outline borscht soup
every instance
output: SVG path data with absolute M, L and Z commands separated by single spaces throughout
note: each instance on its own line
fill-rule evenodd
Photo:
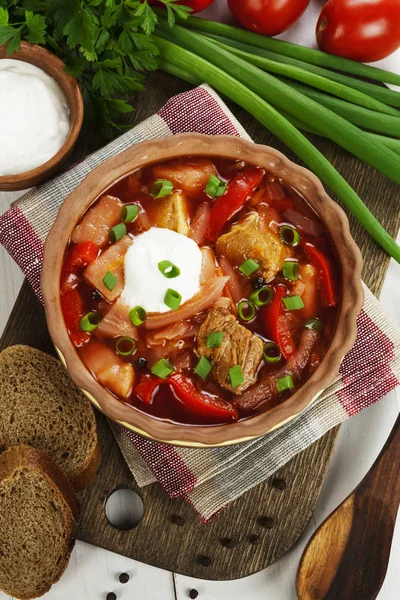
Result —
M 60 285 L 61 308 L 70 338 L 83 363 L 97 381 L 121 402 L 155 418 L 175 423 L 198 425 L 218 425 L 237 421 L 272 408 L 292 395 L 315 371 L 326 353 L 334 334 L 340 299 L 340 283 L 334 247 L 326 228 L 315 212 L 297 192 L 265 169 L 244 162 L 215 158 L 186 157 L 155 164 L 132 173 L 111 187 L 89 207 L 72 232 L 63 262 Z

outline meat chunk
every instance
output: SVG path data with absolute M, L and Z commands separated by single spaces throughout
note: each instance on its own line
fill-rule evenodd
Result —
M 220 236 L 217 241 L 216 246 L 217 254 L 225 256 L 231 263 L 238 266 L 248 259 L 254 259 L 260 266 L 262 276 L 267 282 L 274 278 L 279 271 L 283 268 L 284 260 L 290 254 L 290 250 L 284 246 L 280 239 L 278 234 L 269 229 L 263 228 L 259 217 L 256 212 L 251 212 L 247 217 L 237 224 L 232 226 L 229 232 Z
M 211 174 L 216 175 L 216 170 L 214 165 L 210 159 L 203 158 L 180 162 L 174 161 L 174 164 L 166 163 L 153 167 L 152 172 L 155 179 L 166 179 L 172 182 L 176 188 L 190 194 L 196 194 L 204 190 Z
M 81 221 L 74 229 L 71 237 L 71 241 L 76 244 L 83 242 L 91 241 L 102 248 L 107 242 L 109 238 L 109 230 L 114 226 L 121 221 L 121 211 L 123 204 L 118 198 L 110 195 L 104 195 L 94 207 L 88 210 Z
M 252 411 L 258 409 L 265 404 L 273 401 L 278 397 L 279 393 L 277 387 L 276 380 L 291 373 L 294 384 L 299 381 L 305 368 L 310 361 L 316 344 L 319 338 L 319 333 L 312 329 L 304 329 L 301 336 L 299 346 L 295 353 L 290 357 L 285 365 L 279 368 L 273 373 L 269 373 L 265 376 L 255 385 L 249 389 L 241 396 L 237 400 L 236 404 L 241 410 L 248 411 Z
M 128 336 L 137 339 L 137 331 L 135 326 L 130 322 L 129 315 L 130 308 L 124 304 L 123 304 L 119 298 L 112 306 L 105 316 L 104 316 L 95 332 L 98 336 L 111 338 Z
M 204 356 L 212 362 L 214 366 L 212 373 L 215 380 L 222 386 L 236 394 L 240 394 L 256 381 L 257 371 L 263 353 L 263 343 L 261 339 L 242 326 L 223 304 L 219 303 L 216 307 L 210 310 L 198 333 L 198 354 Z M 229 377 L 229 369 L 237 365 L 241 366 L 245 382 L 234 388 L 231 387 Z M 223 332 L 224 336 L 220 347 L 214 348 L 207 348 L 207 339 L 209 334 L 214 332 Z
M 147 211 L 152 223 L 157 227 L 170 229 L 185 235 L 189 232 L 189 218 L 188 214 L 185 194 L 180 191 L 173 191 L 172 193 L 164 198 L 156 199 L 148 206 Z
M 133 241 L 127 234 L 117 242 L 108 248 L 93 262 L 86 268 L 83 275 L 87 282 L 93 286 L 110 302 L 116 300 L 120 295 L 124 287 L 124 258 L 127 251 Z M 117 279 L 116 285 L 111 291 L 104 285 L 103 278 L 109 270 Z
M 87 369 L 91 371 L 101 384 L 106 387 L 113 393 L 125 399 L 129 397 L 133 387 L 135 376 L 134 370 L 132 365 L 123 361 L 112 349 L 101 342 L 93 338 L 81 349 L 81 357 Z

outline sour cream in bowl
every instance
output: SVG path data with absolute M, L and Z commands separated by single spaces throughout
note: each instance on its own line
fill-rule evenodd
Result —
M 42 165 L 54 156 L 60 149 L 64 143 L 69 131 L 69 109 L 66 96 L 54 79 L 45 72 L 34 65 L 22 61 L 9 59 L 1 59 L 0 67 L 0 176 L 15 175 L 31 170 Z
M 6 47 L 0 46 L 0 190 L 25 189 L 41 182 L 48 178 L 59 169 L 73 148 L 81 128 L 83 116 L 83 99 L 77 81 L 66 73 L 64 63 L 54 55 L 43 48 L 23 41 L 19 51 L 7 56 Z

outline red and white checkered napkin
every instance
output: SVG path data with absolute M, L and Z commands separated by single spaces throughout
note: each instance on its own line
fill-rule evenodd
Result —
M 169 496 L 186 498 L 205 522 L 213 517 L 222 507 L 262 481 L 333 427 L 380 399 L 399 384 L 400 368 L 400 335 L 369 290 L 365 288 L 365 305 L 358 319 L 358 337 L 355 345 L 343 361 L 338 377 L 319 399 L 295 419 L 275 432 L 245 444 L 215 449 L 196 449 L 176 448 L 142 438 L 112 423 L 112 428 L 130 469 L 141 487 L 157 480 Z M 15 203 L 0 219 L 0 241 L 19 265 L 40 299 L 40 275 L 44 241 L 63 200 L 88 172 L 104 160 L 145 139 L 159 138 L 182 132 L 194 132 L 238 135 L 248 138 L 247 134 L 217 95 L 208 86 L 203 86 L 171 98 L 159 112 L 92 155 L 79 164 L 38 188 L 32 190 Z

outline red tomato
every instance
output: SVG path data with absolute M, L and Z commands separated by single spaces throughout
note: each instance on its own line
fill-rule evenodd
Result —
M 362 62 L 373 62 L 384 58 L 388 56 L 400 47 L 400 0 L 328 0 L 321 12 L 317 25 L 316 34 L 319 47 L 325 52 Z
M 231 13 L 242 26 L 248 29 L 264 35 L 273 36 L 277 35 L 290 28 L 300 17 L 308 6 L 310 0 L 228 0 L 229 9 Z
M 174 3 L 181 5 L 189 6 L 192 10 L 190 14 L 193 14 L 201 11 L 208 7 L 208 6 L 214 2 L 214 0 L 179 0 Z M 165 4 L 156 0 L 148 0 L 148 4 L 156 5 L 162 8 L 165 8 Z

